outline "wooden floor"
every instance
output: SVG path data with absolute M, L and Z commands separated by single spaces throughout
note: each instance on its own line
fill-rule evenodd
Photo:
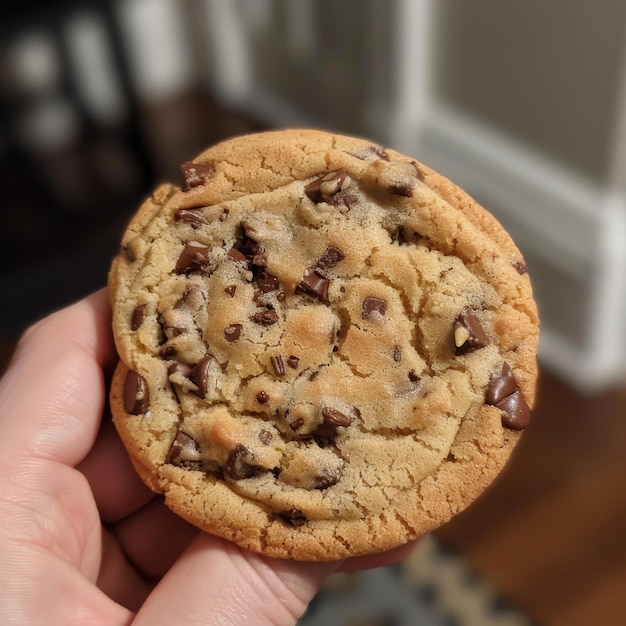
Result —
M 438 536 L 442 542 L 459 550 L 499 588 L 540 623 L 552 626 L 626 625 L 626 430 L 626 391 L 617 389 L 595 397 L 581 396 L 552 376 L 543 373 L 540 383 L 538 404 L 531 423 L 507 467 L 489 491 L 465 512 L 439 531 Z

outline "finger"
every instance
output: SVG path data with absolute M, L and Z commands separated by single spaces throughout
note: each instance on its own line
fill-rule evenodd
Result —
M 338 563 L 310 563 L 269 559 L 242 550 L 230 542 L 202 533 L 159 583 L 136 616 L 133 626 L 143 626 L 208 624 L 235 626 L 253 624 L 257 626 L 293 626 L 306 608 L 327 576 L 337 569 Z
M 113 523 L 123 519 L 140 509 L 156 496 L 141 480 L 135 471 L 127 453 L 110 419 L 105 419 L 103 423 L 94 446 L 85 458 L 77 467 L 87 479 L 89 483 L 102 520 L 106 523 Z
M 159 578 L 165 574 L 185 550 L 200 531 L 173 513 L 167 508 L 161 498 L 152 501 L 135 514 L 115 525 L 112 529 L 127 558 L 142 575 L 148 578 Z
M 26 454 L 74 465 L 86 455 L 96 436 L 104 402 L 104 383 L 103 368 L 111 366 L 114 353 L 111 340 L 109 307 L 106 292 L 102 290 L 70 307 L 48 317 L 28 330 L 20 342 L 14 358 L 0 385 L 0 449 L 7 455 Z

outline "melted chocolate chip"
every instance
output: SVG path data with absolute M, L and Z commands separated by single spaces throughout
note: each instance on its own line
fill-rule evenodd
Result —
M 133 370 L 128 370 L 126 375 L 124 387 L 124 404 L 126 412 L 132 415 L 144 414 L 148 410 L 149 404 L 149 390 L 146 380 L 139 374 Z
M 303 426 L 304 422 L 304 418 L 297 418 L 297 419 L 290 423 L 290 428 L 291 426 L 292 430 L 296 431 Z
M 358 201 L 358 196 L 353 193 L 349 190 L 343 190 L 334 195 L 332 199 L 331 204 L 338 207 L 344 206 L 348 209 L 352 208 Z
M 333 440 L 337 437 L 337 427 L 347 427 L 353 422 L 353 418 L 329 407 L 323 407 L 321 413 L 322 411 L 323 423 L 311 434 L 316 437 Z
M 231 298 L 235 295 L 237 287 L 236 285 L 228 285 L 224 290 Z
M 387 301 L 373 297 L 366 297 L 362 304 L 362 318 L 365 320 L 380 319 L 380 317 L 384 317 L 387 311 Z
M 299 363 L 299 359 L 298 357 L 294 355 L 290 355 L 287 360 L 287 364 L 290 368 L 295 369 L 297 368 Z
M 184 208 L 179 210 L 175 216 L 175 221 L 189 224 L 194 229 L 200 226 L 208 224 L 208 221 L 202 209 L 200 208 L 190 208 L 188 209 Z
M 291 508 L 289 510 L 277 513 L 277 516 L 290 525 L 295 527 L 299 527 L 306 523 L 307 519 L 301 510 L 296 508 Z
M 315 489 L 322 490 L 326 489 L 335 484 L 340 480 L 342 472 L 339 468 L 328 468 L 326 467 L 322 469 L 320 474 L 314 478 Z
M 359 151 L 351 154 L 361 160 L 374 160 L 381 159 L 389 161 L 389 157 L 383 148 L 379 146 L 375 145 L 371 145 Z
M 178 362 L 172 362 L 168 367 L 168 376 L 175 376 L 179 375 L 186 378 L 190 378 L 194 368 L 186 363 Z
M 284 376 L 286 372 L 284 363 L 283 359 L 281 355 L 270 356 L 270 360 L 275 373 L 278 377 Z
M 338 248 L 334 246 L 328 246 L 323 254 L 317 262 L 315 267 L 319 270 L 325 270 L 333 267 L 345 258 L 344 253 Z
M 240 338 L 242 330 L 242 324 L 235 323 L 230 325 L 224 329 L 224 335 L 226 340 L 230 343 L 232 343 L 236 341 Z
M 301 292 L 318 299 L 324 303 L 329 303 L 328 294 L 330 280 L 321 275 L 320 272 L 307 270 L 304 275 L 302 280 L 298 285 L 296 291 Z
M 190 436 L 182 431 L 178 431 L 169 451 L 165 461 L 168 464 L 170 464 L 188 469 L 201 469 L 201 464 L 200 449 L 196 441 Z
M 268 446 L 271 442 L 273 437 L 271 432 L 268 430 L 263 429 L 265 430 L 261 430 L 258 434 L 258 438 L 261 443 L 266 446 Z
M 187 287 L 183 293 L 180 299 L 175 303 L 174 307 L 175 309 L 194 308 L 199 303 L 199 299 L 202 298 L 202 292 L 201 288 L 197 285 L 194 284 Z
M 219 217 L 219 221 L 221 222 L 225 222 L 226 221 L 228 217 L 230 212 L 229 208 L 224 208 L 222 212 Z
M 199 163 L 195 163 L 191 161 L 181 163 L 181 168 L 185 181 L 183 191 L 188 191 L 193 188 L 206 183 L 208 181 L 215 175 L 215 166 L 213 162 Z
M 201 398 L 205 397 L 209 389 L 210 373 L 211 367 L 215 360 L 212 355 L 206 355 L 193 369 L 190 375 L 190 379 L 198 388 L 198 394 Z
M 175 271 L 180 274 L 199 271 L 209 264 L 209 248 L 205 246 L 199 246 L 190 244 L 186 244 L 175 266 Z
M 264 309 L 257 312 L 253 315 L 251 319 L 256 323 L 265 326 L 270 326 L 274 324 L 278 321 L 279 317 L 276 311 L 272 309 Z
M 500 371 L 492 375 L 487 386 L 486 393 L 485 402 L 490 405 L 496 406 L 505 398 L 517 390 L 518 386 L 513 373 L 508 363 L 504 362 Z
M 305 186 L 304 192 L 314 203 L 326 202 L 328 203 L 333 201 L 335 195 L 344 189 L 350 181 L 349 177 L 344 169 L 340 169 L 322 175 Z
M 464 308 L 454 322 L 454 336 L 456 351 L 456 355 L 463 355 L 471 351 L 487 346 L 489 341 L 477 317 L 473 314 L 469 308 Z
M 420 378 L 415 371 L 416 370 L 410 370 L 408 373 L 408 375 L 409 381 L 414 382 L 419 382 Z
M 133 332 L 139 329 L 143 323 L 145 316 L 147 305 L 145 304 L 141 304 L 136 307 L 133 311 L 131 318 L 131 322 L 130 327 Z
M 269 273 L 264 269 L 260 269 L 257 273 L 255 279 L 258 287 L 262 293 L 268 293 L 277 290 L 279 287 L 279 282 L 277 277 Z
M 239 480 L 249 478 L 259 473 L 260 469 L 254 462 L 254 454 L 242 444 L 238 444 L 229 454 L 227 462 L 224 468 L 225 472 L 234 480 Z

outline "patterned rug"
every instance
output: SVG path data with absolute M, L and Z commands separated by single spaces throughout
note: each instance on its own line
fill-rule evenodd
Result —
M 330 578 L 299 622 L 299 626 L 537 626 L 534 622 L 519 611 L 484 580 L 457 554 L 443 548 L 434 537 L 430 536 L 422 541 L 409 560 L 399 565 L 353 574 L 336 574 Z

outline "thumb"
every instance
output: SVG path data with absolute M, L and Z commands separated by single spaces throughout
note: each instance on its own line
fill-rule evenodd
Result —
M 313 563 L 271 559 L 240 549 L 234 544 L 202 532 L 155 588 L 133 621 L 133 626 L 169 624 L 184 626 L 203 624 L 230 626 L 254 624 L 258 626 L 293 626 L 302 614 L 327 577 L 340 566 L 340 562 Z

